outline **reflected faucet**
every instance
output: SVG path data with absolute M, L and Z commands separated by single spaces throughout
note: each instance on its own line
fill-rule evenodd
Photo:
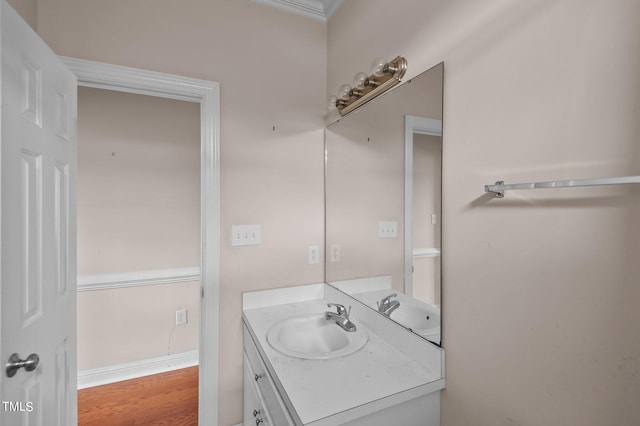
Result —
M 397 300 L 392 300 L 390 299 L 397 296 L 396 292 L 390 295 L 380 300 L 382 301 L 377 302 L 378 312 L 379 312 L 388 317 L 390 317 L 391 313 L 395 310 L 400 307 L 400 302 Z
M 351 306 L 350 306 L 348 312 L 344 305 L 334 303 L 328 303 L 327 306 L 330 307 L 334 306 L 337 310 L 337 313 L 330 311 L 325 312 L 325 320 L 333 321 L 346 331 L 349 332 L 356 332 L 356 327 L 354 323 L 350 321 L 349 316 L 350 316 Z

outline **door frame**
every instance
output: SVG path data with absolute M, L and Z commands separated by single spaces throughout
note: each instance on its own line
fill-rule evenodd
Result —
M 220 129 L 219 84 L 215 82 L 86 60 L 61 56 L 60 58 L 76 76 L 80 86 L 118 91 L 200 103 L 201 145 L 201 247 L 200 273 L 201 287 L 199 362 L 199 425 L 218 425 L 218 415 L 219 299 L 220 275 L 220 206 Z
M 413 144 L 414 134 L 430 135 L 435 136 L 442 136 L 442 120 L 434 119 L 411 115 L 406 114 L 404 118 L 405 172 L 405 184 L 404 228 L 405 232 L 404 239 L 405 244 L 404 251 L 404 282 L 405 294 L 409 296 L 413 296 L 412 267 L 413 269 Z

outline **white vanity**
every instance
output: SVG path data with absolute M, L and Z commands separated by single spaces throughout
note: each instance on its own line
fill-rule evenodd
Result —
M 244 425 L 261 426 L 311 425 L 318 426 L 341 425 L 404 425 L 439 426 L 440 390 L 445 387 L 443 350 L 410 332 L 345 294 L 326 284 L 314 284 L 280 289 L 243 293 L 244 372 Z M 350 312 L 325 318 L 325 312 L 340 312 L 341 307 L 326 306 L 330 303 L 350 308 Z M 356 325 L 357 331 L 348 331 L 338 324 L 346 317 L 348 325 Z

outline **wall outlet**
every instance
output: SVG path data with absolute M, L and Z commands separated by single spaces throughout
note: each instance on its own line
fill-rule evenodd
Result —
M 175 321 L 176 325 L 182 325 L 187 323 L 187 311 L 186 309 L 182 309 L 180 310 L 176 310 L 175 315 Z
M 398 226 L 397 221 L 379 221 L 378 238 L 397 238 L 397 230 Z
M 308 249 L 308 263 L 311 264 L 316 264 L 320 262 L 320 257 L 319 246 L 309 246 Z
M 330 262 L 340 262 L 341 260 L 341 245 L 337 244 L 332 244 L 330 247 Z
M 261 225 L 232 225 L 232 246 L 261 245 Z

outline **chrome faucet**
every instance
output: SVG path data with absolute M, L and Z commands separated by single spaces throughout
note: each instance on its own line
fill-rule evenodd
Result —
M 396 292 L 384 298 L 381 301 L 377 302 L 378 312 L 379 312 L 388 317 L 390 317 L 391 313 L 395 310 L 400 307 L 400 302 L 397 300 L 392 300 L 390 299 L 397 296 Z
M 351 306 L 350 306 L 348 312 L 344 305 L 339 304 L 335 303 L 328 303 L 327 306 L 330 307 L 335 306 L 337 310 L 337 313 L 330 311 L 325 311 L 325 320 L 333 321 L 346 331 L 349 332 L 356 332 L 356 327 L 354 323 L 350 321 L 349 316 L 350 316 Z

